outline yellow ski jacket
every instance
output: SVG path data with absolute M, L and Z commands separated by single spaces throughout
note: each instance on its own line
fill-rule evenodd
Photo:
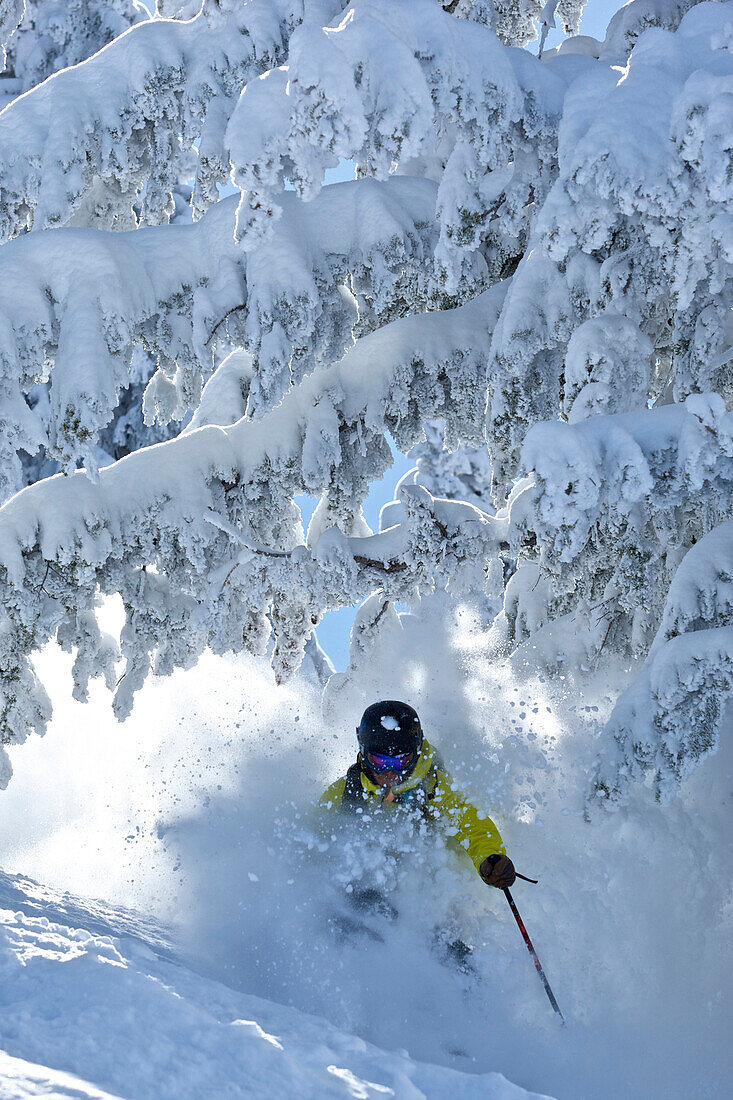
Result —
M 416 805 L 428 819 L 441 828 L 449 845 L 458 851 L 467 853 L 478 872 L 482 861 L 492 854 L 506 854 L 500 834 L 494 822 L 461 796 L 453 780 L 445 770 L 439 755 L 424 738 L 416 766 L 405 782 L 392 788 L 395 801 L 386 801 L 385 789 L 372 782 L 363 770 L 360 754 L 349 773 L 332 783 L 319 799 L 319 805 L 328 810 L 352 809 L 356 811 L 373 809 L 379 806 L 389 812 Z

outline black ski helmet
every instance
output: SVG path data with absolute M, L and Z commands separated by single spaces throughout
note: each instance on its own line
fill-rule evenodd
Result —
M 393 756 L 413 751 L 417 760 L 423 737 L 421 723 L 415 710 L 403 701 L 385 700 L 370 705 L 364 712 L 357 730 L 357 735 L 362 761 L 366 761 L 367 753 L 372 752 Z

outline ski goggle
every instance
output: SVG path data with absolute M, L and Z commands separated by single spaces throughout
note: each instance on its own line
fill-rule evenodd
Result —
M 398 772 L 403 772 L 409 769 L 413 765 L 415 757 L 415 753 L 411 751 L 394 756 L 390 756 L 374 752 L 367 752 L 367 763 L 374 773 L 381 774 L 389 771 Z

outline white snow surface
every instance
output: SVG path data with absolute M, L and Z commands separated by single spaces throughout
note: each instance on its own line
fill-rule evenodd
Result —
M 540 1100 L 540 1095 L 513 1085 L 497 1073 L 475 1075 L 413 1061 L 406 1052 L 385 1052 L 315 1016 L 236 991 L 197 974 L 165 951 L 147 924 L 113 908 L 93 908 L 41 888 L 27 879 L 0 874 L 0 971 L 3 987 L 3 1011 L 0 1027 L 0 1093 L 5 1100 L 42 1096 L 83 1100 L 180 1100 L 185 1097 L 338 1098 L 465 1098 L 469 1100 Z

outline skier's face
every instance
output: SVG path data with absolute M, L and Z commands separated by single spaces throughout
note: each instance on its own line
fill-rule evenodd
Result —
M 382 773 L 372 773 L 375 783 L 382 787 L 391 788 L 400 783 L 404 778 L 404 773 L 400 773 L 393 771 L 389 771 Z
M 366 763 L 376 783 L 381 787 L 391 788 L 405 780 L 415 765 L 417 755 L 412 751 L 389 755 L 369 751 L 366 755 Z

